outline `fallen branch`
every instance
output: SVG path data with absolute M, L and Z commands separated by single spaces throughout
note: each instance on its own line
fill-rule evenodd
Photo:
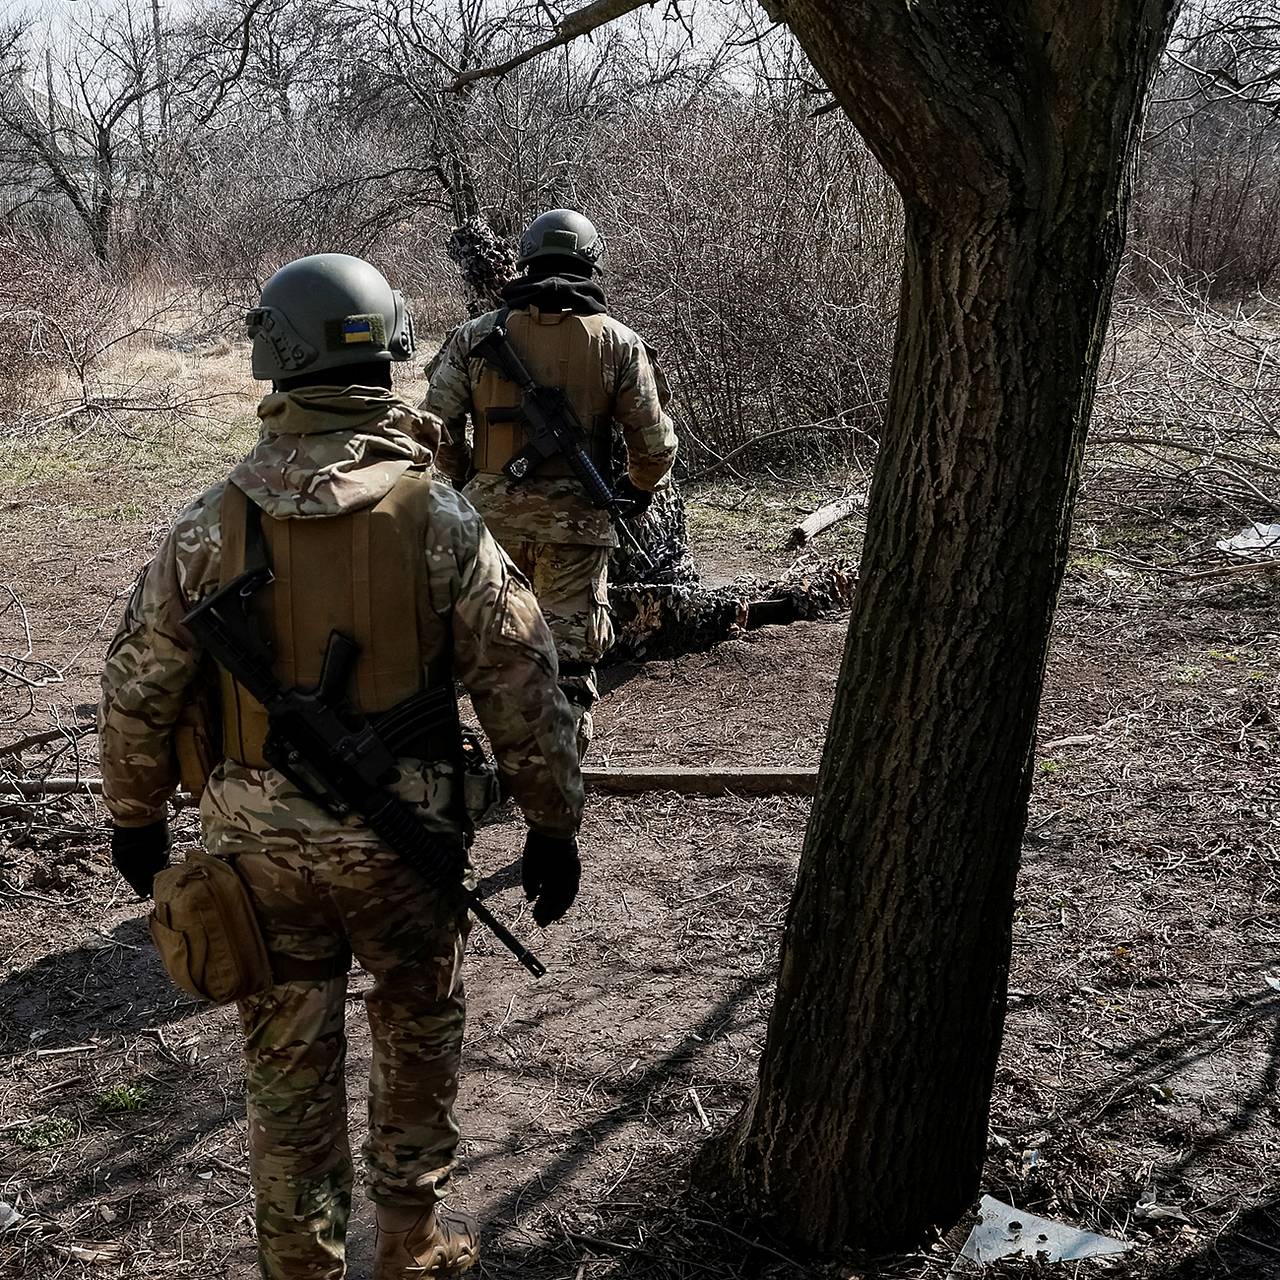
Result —
M 847 495 L 819 508 L 793 527 L 788 537 L 786 545 L 790 549 L 801 547 L 826 529 L 850 516 L 865 505 L 865 499 L 860 495 Z
M 68 726 L 64 726 L 31 735 L 0 746 L 0 756 L 15 755 L 34 747 L 65 739 L 70 740 L 93 732 L 96 726 L 87 722 Z
M 880 407 L 886 402 L 878 398 L 845 410 L 831 418 L 809 423 L 798 424 L 765 432 L 737 446 L 722 456 L 715 456 L 712 463 L 689 477 L 689 483 L 698 481 L 747 452 L 767 442 L 800 433 L 835 434 L 849 434 L 862 435 L 872 439 L 864 429 L 855 424 L 843 421 L 846 416 L 866 409 Z
M 653 791 L 668 791 L 689 795 L 812 795 L 816 788 L 817 768 L 807 768 L 642 766 L 617 768 L 583 768 L 584 785 L 592 789 L 612 794 L 640 794 Z M 101 777 L 53 777 L 45 780 L 0 779 L 0 796 L 19 796 L 25 798 L 78 794 L 101 795 L 103 783 Z M 184 793 L 178 793 L 173 800 L 178 807 L 188 807 L 193 800 Z
M 102 791 L 102 779 L 98 777 L 75 778 L 71 777 L 53 777 L 41 779 L 11 778 L 0 778 L 0 796 L 13 796 L 29 799 L 37 799 L 48 796 L 59 796 L 75 794 L 100 795 Z
M 1106 548 L 1098 548 L 1099 552 L 1120 563 L 1146 571 L 1164 574 L 1183 582 L 1195 582 L 1226 578 L 1254 572 L 1280 569 L 1280 558 L 1251 560 L 1246 562 L 1229 564 L 1206 570 L 1190 571 L 1180 567 L 1160 565 L 1121 555 Z
M 1260 456 L 1248 456 L 1180 439 L 1162 439 L 1132 434 L 1106 434 L 1091 438 L 1090 444 L 1098 446 L 1113 445 L 1124 445 L 1147 449 L 1170 449 L 1214 460 L 1222 460 L 1280 476 L 1280 466 L 1263 460 Z

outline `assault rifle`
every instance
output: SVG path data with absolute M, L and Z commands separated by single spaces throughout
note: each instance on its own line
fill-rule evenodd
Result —
M 536 382 L 513 347 L 504 323 L 500 320 L 487 335 L 476 343 L 473 350 L 520 390 L 522 403 L 516 408 L 488 410 L 488 421 L 520 420 L 525 427 L 530 442 L 503 467 L 504 473 L 517 482 L 526 479 L 548 458 L 561 455 L 583 487 L 592 506 L 607 512 L 616 532 L 644 570 L 652 572 L 656 566 L 626 520 L 637 513 L 633 503 L 617 495 L 598 470 L 585 446 L 585 432 L 577 415 L 562 389 L 542 386 Z
M 186 615 L 183 621 L 209 654 L 267 709 L 269 729 L 264 749 L 265 759 L 323 808 L 338 817 L 355 814 L 433 888 L 444 893 L 457 893 L 475 918 L 490 929 L 534 977 L 542 977 L 546 968 L 484 905 L 479 895 L 461 884 L 466 848 L 464 837 L 441 834 L 426 827 L 411 806 L 385 789 L 396 768 L 396 759 L 371 722 L 362 715 L 339 709 L 360 649 L 354 640 L 334 629 L 330 634 L 318 685 L 311 689 L 287 688 L 276 678 L 270 653 L 258 636 L 248 604 L 254 594 L 274 580 L 271 568 L 263 566 L 240 575 Z

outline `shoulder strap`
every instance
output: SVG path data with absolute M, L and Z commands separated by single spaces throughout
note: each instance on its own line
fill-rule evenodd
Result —
M 507 323 L 512 309 L 505 305 L 497 311 L 493 327 L 487 332 L 473 342 L 467 353 L 468 359 L 477 358 L 479 347 L 491 339 L 495 331 L 500 330 L 509 343 L 509 334 L 507 330 Z
M 262 512 L 256 503 L 246 497 L 245 504 L 246 508 L 244 530 L 245 550 L 244 555 L 245 571 L 249 572 L 271 566 L 266 541 L 261 522 Z
M 219 585 L 224 586 L 245 572 L 268 566 L 269 560 L 265 538 L 262 528 L 260 508 L 234 482 L 228 481 L 224 488 L 220 510 L 221 553 L 219 567 Z
M 248 498 L 232 481 L 227 481 L 224 487 L 220 508 L 219 522 L 221 543 L 219 569 L 219 586 L 225 586 L 245 571 Z

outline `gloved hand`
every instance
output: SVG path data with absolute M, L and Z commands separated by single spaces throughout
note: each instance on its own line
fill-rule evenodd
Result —
M 154 876 L 169 865 L 169 836 L 166 818 L 141 827 L 112 827 L 111 846 L 113 864 L 134 891 L 141 897 L 151 896 Z
M 557 837 L 530 830 L 527 834 L 521 866 L 522 884 L 527 898 L 534 902 L 533 915 L 535 922 L 544 928 L 564 915 L 575 900 L 580 882 L 581 868 L 576 837 Z
M 465 443 L 456 443 L 445 433 L 435 453 L 434 465 L 436 474 L 447 479 L 454 489 L 461 491 L 472 473 L 472 457 L 470 448 Z
M 654 494 L 635 485 L 626 475 L 618 480 L 615 489 L 616 496 L 632 505 L 634 516 L 641 516 L 647 511 L 653 500 Z

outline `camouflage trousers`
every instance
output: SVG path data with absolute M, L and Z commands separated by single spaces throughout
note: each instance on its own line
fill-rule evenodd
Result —
M 363 1151 L 368 1196 L 377 1203 L 430 1207 L 446 1192 L 460 1134 L 454 1116 L 465 1012 L 461 967 L 467 917 L 448 911 L 394 854 L 366 846 L 299 846 L 236 854 L 235 863 L 249 889 L 271 952 L 306 968 L 337 956 L 340 966 L 348 946 L 374 980 L 364 999 L 372 1036 L 368 1134 Z M 260 1267 L 265 1280 L 338 1280 L 345 1275 L 345 1237 L 354 1175 L 347 1134 L 344 1017 L 348 977 L 283 982 L 239 1005 L 245 1040 L 250 1162 L 255 1194 Z
M 580 759 L 584 756 L 593 734 L 592 710 L 599 696 L 595 668 L 614 639 L 608 600 L 608 568 L 611 548 L 606 546 L 528 541 L 497 535 L 509 557 L 529 580 L 552 635 L 561 667 L 560 685 L 576 718 Z

